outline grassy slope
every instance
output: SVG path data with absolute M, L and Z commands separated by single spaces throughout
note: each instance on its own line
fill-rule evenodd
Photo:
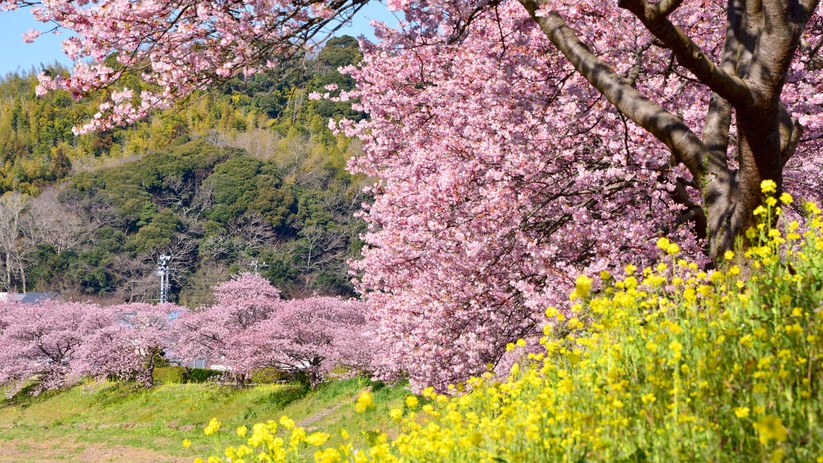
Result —
M 394 425 L 387 419 L 389 407 L 399 406 L 406 394 L 403 386 L 385 387 L 361 378 L 325 383 L 314 391 L 308 391 L 296 385 L 263 385 L 243 390 L 212 384 L 165 384 L 146 391 L 124 383 L 90 383 L 57 393 L 49 393 L 37 398 L 22 397 L 0 405 L 0 458 L 2 462 L 103 461 L 124 461 L 175 462 L 191 461 L 194 455 L 207 453 L 214 447 L 214 438 L 203 436 L 202 429 L 213 416 L 221 421 L 228 433 L 241 425 L 278 418 L 285 414 L 308 429 L 322 429 L 337 436 L 343 426 L 354 436 L 362 430 L 380 429 L 393 435 Z M 355 413 L 354 401 L 361 391 L 372 388 L 377 409 L 361 415 Z M 185 437 L 193 441 L 192 449 L 183 449 L 180 443 Z

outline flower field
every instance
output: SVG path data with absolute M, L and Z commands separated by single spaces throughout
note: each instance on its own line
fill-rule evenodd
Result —
M 204 458 L 202 462 L 303 461 L 312 447 L 316 462 L 474 461 L 501 462 L 538 461 L 823 461 L 823 403 L 820 390 L 823 306 L 823 221 L 819 207 L 807 203 L 808 229 L 802 232 L 794 221 L 779 229 L 769 227 L 793 199 L 784 193 L 779 200 L 769 195 L 764 207 L 757 209 L 761 224 L 747 234 L 754 244 L 743 252 L 726 252 L 723 268 L 707 272 L 678 257 L 679 247 L 663 237 L 657 243 L 662 255 L 654 267 L 641 270 L 629 265 L 619 278 L 603 272 L 596 281 L 584 276 L 578 278 L 570 310 L 547 309 L 550 320 L 536 344 L 522 339 L 508 347 L 517 358 L 507 379 L 498 382 L 490 373 L 450 388 L 470 393 L 442 395 L 429 388 L 388 413 L 403 429 L 391 438 L 379 430 L 361 432 L 370 445 L 352 442 L 352 432 L 343 431 L 343 444 L 325 447 L 326 433 L 309 433 L 286 417 L 241 429 L 221 455 Z M 374 413 L 371 395 L 363 394 L 356 406 L 365 415 Z M 762 185 L 765 195 L 775 193 L 774 184 L 767 181 Z M 216 422 L 206 432 L 219 433 Z

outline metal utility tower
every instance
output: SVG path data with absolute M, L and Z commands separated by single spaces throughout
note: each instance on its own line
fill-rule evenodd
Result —
M 159 257 L 159 259 L 156 273 L 160 278 L 160 304 L 168 302 L 168 294 L 170 287 L 169 275 L 170 271 L 169 264 L 171 257 L 164 254 Z
M 258 260 L 254 260 L 249 264 L 248 265 L 253 268 L 253 273 L 255 276 L 259 276 L 259 269 L 262 268 L 267 268 L 269 265 L 265 262 L 260 263 Z

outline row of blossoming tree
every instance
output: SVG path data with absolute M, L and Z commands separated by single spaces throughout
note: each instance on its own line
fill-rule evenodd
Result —
M 254 371 L 268 367 L 304 375 L 314 386 L 333 368 L 366 369 L 370 362 L 362 305 L 358 302 L 325 297 L 286 301 L 280 299 L 279 292 L 263 278 L 247 274 L 215 287 L 215 304 L 194 311 L 174 304 L 131 303 L 112 306 L 71 302 L 49 302 L 41 304 L 0 303 L 0 385 L 11 385 L 6 393 L 15 393 L 28 383 L 35 384 L 34 393 L 58 388 L 86 377 L 113 378 L 138 381 L 148 386 L 152 385 L 154 369 L 165 356 L 173 356 L 187 364 L 203 357 L 224 366 L 228 375 L 240 385 L 247 383 Z

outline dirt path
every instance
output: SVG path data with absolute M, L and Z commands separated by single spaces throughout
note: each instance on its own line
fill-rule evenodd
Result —
M 349 400 L 340 403 L 333 407 L 325 409 L 310 415 L 301 420 L 297 425 L 304 428 L 308 431 L 313 431 L 317 430 L 313 426 L 325 418 L 336 413 L 339 409 L 352 403 L 364 392 L 372 390 L 370 386 L 359 391 Z
M 104 444 L 77 442 L 70 439 L 51 438 L 53 439 L 18 439 L 0 442 L 0 460 L 4 463 L 130 463 L 138 462 L 145 463 L 189 463 L 193 462 L 193 457 L 170 457 L 152 450 L 120 445 L 109 446 Z

